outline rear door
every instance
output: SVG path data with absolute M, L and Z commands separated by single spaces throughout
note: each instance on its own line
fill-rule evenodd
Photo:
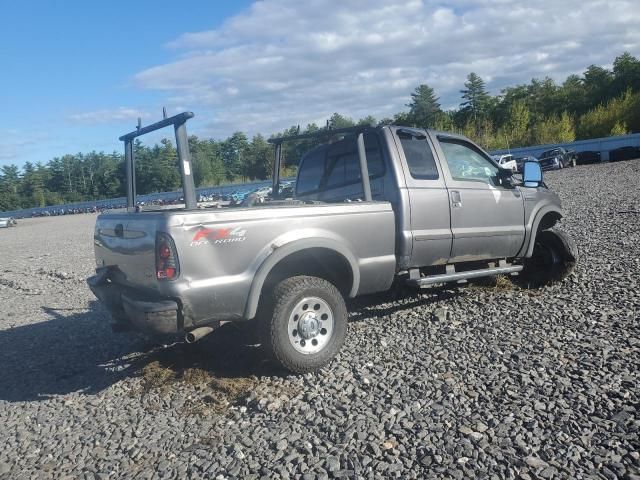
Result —
M 519 188 L 502 186 L 498 178 L 498 166 L 482 150 L 472 143 L 461 138 L 442 135 L 432 135 L 448 187 L 448 199 L 451 206 L 451 227 L 453 238 L 450 261 L 455 262 L 502 258 L 515 256 L 523 243 L 525 234 L 524 219 L 524 202 Z
M 434 156 L 432 143 L 424 131 L 406 128 L 398 128 L 394 132 L 407 187 L 410 207 L 410 220 L 412 239 L 412 248 L 410 266 L 415 267 L 446 264 L 449 260 L 452 243 L 449 202 L 443 173 Z

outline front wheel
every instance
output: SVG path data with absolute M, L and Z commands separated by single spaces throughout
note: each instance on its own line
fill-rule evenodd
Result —
M 578 258 L 578 251 L 575 242 L 569 235 L 562 231 L 555 228 L 539 232 L 536 237 L 532 257 L 524 260 L 524 268 L 514 280 L 519 285 L 526 288 L 537 288 L 563 280 L 573 271 Z
M 281 281 L 265 300 L 264 310 L 261 314 L 263 347 L 273 360 L 286 369 L 295 373 L 305 373 L 319 369 L 326 365 L 337 355 L 345 340 L 347 327 L 347 309 L 342 295 L 334 285 L 321 278 L 309 276 L 294 276 Z

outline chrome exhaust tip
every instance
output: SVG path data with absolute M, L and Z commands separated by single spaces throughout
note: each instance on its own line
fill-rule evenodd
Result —
M 214 327 L 210 327 L 200 327 L 193 330 L 185 334 L 185 339 L 186 343 L 192 344 L 214 331 Z

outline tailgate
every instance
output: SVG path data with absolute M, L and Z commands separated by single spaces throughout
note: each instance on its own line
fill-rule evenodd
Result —
M 155 237 L 162 219 L 152 213 L 136 213 L 134 214 L 102 214 L 97 218 L 94 233 L 94 247 L 97 267 L 111 267 L 114 272 L 119 272 L 117 277 L 118 283 L 155 288 L 157 283 L 155 276 Z

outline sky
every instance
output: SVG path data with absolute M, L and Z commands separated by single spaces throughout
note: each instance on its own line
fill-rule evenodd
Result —
M 547 76 L 559 81 L 594 64 L 610 67 L 613 59 L 626 50 L 640 57 L 640 11 L 635 0 L 448 0 L 263 0 L 259 1 L 189 0 L 181 1 L 151 0 L 97 2 L 73 0 L 23 0 L 3 3 L 0 26 L 0 165 L 44 162 L 67 153 L 123 150 L 117 136 L 132 130 L 140 116 L 144 125 L 160 119 L 164 105 L 170 114 L 189 109 L 197 115 L 188 125 L 190 134 L 221 139 L 238 130 L 268 135 L 293 125 L 323 124 L 334 111 L 357 119 L 370 114 L 382 119 L 404 109 L 415 86 L 425 82 L 435 89 L 444 108 L 457 107 L 467 73 L 478 72 L 494 95 L 503 87 Z

